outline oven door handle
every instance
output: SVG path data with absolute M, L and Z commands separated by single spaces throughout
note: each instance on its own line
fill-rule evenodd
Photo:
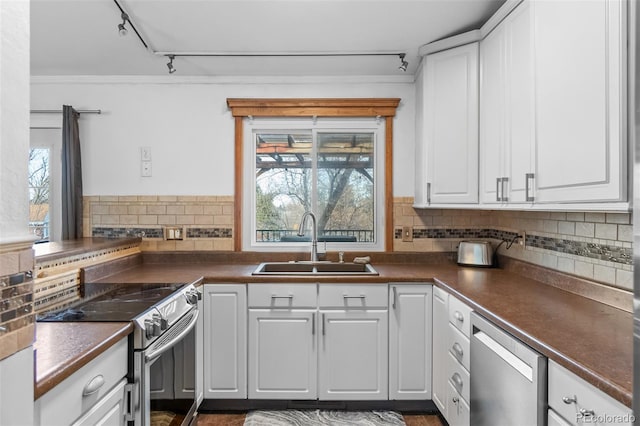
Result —
M 167 340 L 166 340 L 161 337 L 157 342 L 157 348 L 155 343 L 151 346 L 149 351 L 145 355 L 145 362 L 149 363 L 156 359 L 185 337 L 195 326 L 198 318 L 199 312 L 196 308 L 192 312 L 192 318 L 180 322 L 172 326 L 178 329 L 175 333 L 169 330 Z

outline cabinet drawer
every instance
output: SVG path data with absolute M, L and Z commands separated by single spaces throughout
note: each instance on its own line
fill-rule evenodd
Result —
M 449 321 L 457 328 L 468 338 L 470 338 L 471 332 L 471 315 L 472 309 L 454 297 L 450 295 L 448 304 L 449 314 Z
M 388 286 L 384 284 L 319 284 L 319 307 L 330 308 L 387 308 L 388 304 Z
M 470 340 L 459 330 L 450 323 L 448 325 L 448 349 L 450 354 L 454 356 L 455 359 L 465 367 L 467 371 L 470 371 Z
M 126 376 L 127 370 L 127 338 L 120 341 L 74 373 L 36 401 L 36 419 L 40 419 L 41 424 L 46 424 L 53 419 L 59 424 L 71 424 L 83 414 L 93 408 L 100 399 L 104 396 Z M 92 384 L 98 389 L 92 393 L 85 395 L 91 391 Z
M 469 373 L 454 357 L 450 352 L 447 359 L 447 377 L 449 384 L 453 385 L 453 386 L 468 403 L 470 399 L 470 377 Z
M 571 426 L 571 424 L 567 422 L 559 415 L 553 410 L 552 409 L 548 409 L 547 414 L 547 425 L 550 426 Z
M 631 410 L 618 401 L 607 395 L 563 367 L 552 361 L 549 361 L 548 374 L 548 405 L 565 419 L 572 424 L 596 423 L 601 424 L 631 425 Z M 595 419 L 602 419 L 607 420 L 600 422 L 589 421 L 587 414 L 591 410 Z
M 448 383 L 447 389 L 446 420 L 450 426 L 470 426 L 470 406 L 460 395 L 452 384 Z
M 317 306 L 317 288 L 316 284 L 300 283 L 293 283 L 289 284 L 248 284 L 248 307 L 253 308 L 313 308 Z

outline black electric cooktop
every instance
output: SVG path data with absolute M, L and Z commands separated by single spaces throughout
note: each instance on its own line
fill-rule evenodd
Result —
M 85 284 L 84 296 L 80 300 L 65 308 L 52 311 L 37 313 L 36 321 L 46 322 L 101 321 L 130 321 L 160 302 L 185 285 L 183 282 L 179 284 Z

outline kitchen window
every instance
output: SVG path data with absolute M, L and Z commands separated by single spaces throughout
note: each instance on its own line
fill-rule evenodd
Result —
M 258 168 L 258 160 L 266 167 L 266 161 L 283 162 L 285 152 L 272 152 L 271 158 L 257 158 L 260 135 L 265 148 L 272 149 L 278 142 L 284 146 L 284 135 L 288 136 L 285 144 L 302 148 L 304 134 L 310 149 L 306 152 L 298 152 L 300 158 L 279 171 L 289 170 L 295 163 L 298 175 L 309 174 L 309 185 L 300 187 L 309 189 L 307 199 L 317 215 L 321 214 L 318 209 L 333 213 L 325 216 L 323 233 L 342 233 L 326 243 L 327 250 L 392 250 L 394 233 L 392 220 L 393 198 L 392 188 L 393 136 L 393 121 L 400 98 L 227 98 L 227 104 L 235 121 L 235 174 L 234 191 L 236 199 L 233 224 L 234 250 L 279 250 L 288 251 L 297 246 L 309 249 L 309 242 L 283 241 L 257 241 L 258 223 L 256 219 L 257 198 L 264 195 L 256 177 L 258 173 L 269 173 Z M 339 208 L 338 195 L 353 192 L 368 185 L 372 194 L 372 228 L 368 238 L 356 236 L 356 241 L 343 241 L 353 229 L 340 231 L 339 225 L 347 223 L 344 219 L 339 223 L 332 210 Z M 355 154 L 347 160 L 348 151 L 344 135 L 351 138 L 349 144 L 360 150 L 357 159 L 363 164 L 354 164 Z M 341 180 L 348 186 L 357 175 L 360 180 L 371 178 L 371 184 L 360 183 L 341 190 L 336 184 Z M 276 206 L 285 204 L 287 194 L 273 194 L 274 201 L 279 196 Z M 326 185 L 331 175 L 335 178 L 334 186 Z M 373 170 L 362 166 L 369 161 L 373 164 Z M 325 246 L 323 241 L 318 249 L 322 250 Z M 297 154 L 291 150 L 285 154 Z M 293 230 L 297 231 L 297 225 L 293 224 Z M 349 222 L 349 227 L 354 228 L 353 223 Z M 329 205 L 336 200 L 336 206 Z M 322 239 L 332 239 L 327 235 Z M 267 214 L 261 218 L 269 219 Z M 300 205 L 306 207 L 303 200 Z M 364 142 L 368 138 L 372 142 Z
M 287 250 L 297 246 L 309 247 L 311 231 L 307 228 L 304 236 L 297 236 L 300 219 L 306 210 L 316 214 L 319 251 L 358 249 L 382 250 L 384 246 L 384 203 L 379 202 L 384 195 L 384 122 L 373 118 L 315 119 L 306 118 L 282 119 L 249 119 L 245 125 L 245 166 L 247 185 L 244 200 L 245 212 L 252 212 L 243 216 L 246 232 L 244 246 L 253 250 L 281 248 Z

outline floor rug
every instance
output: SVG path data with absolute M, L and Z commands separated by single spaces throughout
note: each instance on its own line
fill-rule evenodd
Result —
M 248 413 L 243 426 L 404 426 L 405 424 L 403 417 L 400 413 L 392 411 L 351 411 L 329 410 L 256 410 Z

